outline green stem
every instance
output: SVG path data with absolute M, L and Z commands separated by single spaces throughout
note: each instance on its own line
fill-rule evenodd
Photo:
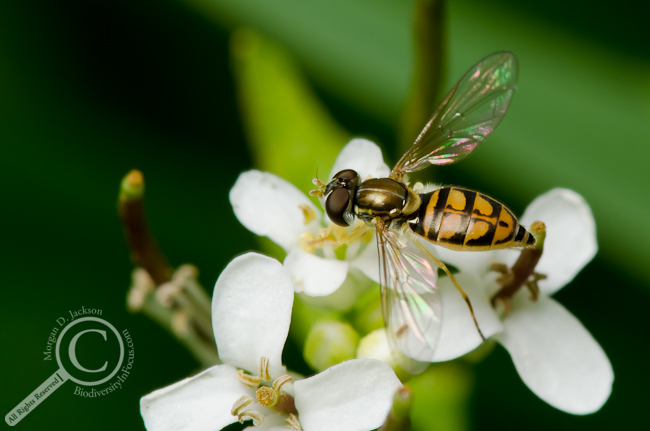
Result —
M 405 149 L 413 142 L 433 112 L 436 102 L 439 98 L 445 71 L 445 23 L 446 5 L 444 0 L 419 0 L 416 4 L 413 23 L 414 51 L 414 67 L 410 93 L 405 106 L 401 123 L 400 148 Z
M 134 264 L 145 269 L 157 285 L 167 282 L 171 279 L 172 269 L 166 258 L 160 251 L 155 240 L 150 232 L 145 214 L 143 201 L 144 189 L 144 176 L 139 170 L 132 170 L 122 179 L 118 201 L 118 213 L 123 225 L 124 235 L 131 251 L 131 258 Z

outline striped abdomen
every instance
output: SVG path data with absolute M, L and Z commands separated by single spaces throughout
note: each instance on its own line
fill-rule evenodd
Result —
M 422 202 L 416 216 L 410 220 L 409 224 L 413 232 L 441 246 L 455 250 L 476 251 L 514 247 L 525 247 L 535 245 L 535 239 L 524 227 L 520 226 L 517 220 L 509 209 L 497 201 L 483 194 L 466 189 L 455 187 L 445 187 L 420 196 Z

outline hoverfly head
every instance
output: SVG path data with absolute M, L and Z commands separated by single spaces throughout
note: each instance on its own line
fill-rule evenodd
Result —
M 326 213 L 332 222 L 340 226 L 346 227 L 351 225 L 354 220 L 353 204 L 356 191 L 360 181 L 359 175 L 353 170 L 347 169 L 338 172 L 328 184 L 325 189 L 324 196 L 326 197 L 325 206 Z

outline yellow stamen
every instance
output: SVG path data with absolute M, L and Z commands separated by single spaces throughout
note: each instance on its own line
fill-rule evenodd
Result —
M 267 381 L 271 380 L 271 377 L 269 373 L 269 359 L 265 357 L 261 357 L 259 363 L 259 375 L 258 373 L 259 378 L 263 381 Z
M 243 424 L 247 420 L 252 420 L 255 427 L 263 426 L 264 422 L 264 417 L 261 413 L 254 410 L 247 410 L 238 416 L 239 422 Z
M 245 407 L 249 406 L 254 400 L 249 396 L 245 395 L 241 397 L 233 404 L 233 406 L 231 409 L 231 414 L 235 416 L 237 416 L 244 411 Z
M 273 383 L 273 388 L 278 391 L 280 391 L 283 385 L 284 385 L 291 382 L 292 381 L 292 377 L 288 374 L 284 374 L 276 379 Z
M 298 431 L 302 431 L 302 429 L 299 421 L 297 417 L 297 416 L 292 413 L 286 421 L 288 427 L 291 429 Z
M 300 204 L 298 207 L 302 210 L 304 218 L 304 225 L 307 225 L 316 219 L 316 213 L 313 208 L 306 204 Z
M 242 383 L 248 387 L 254 389 L 258 388 L 260 383 L 260 379 L 258 376 L 254 376 L 246 373 L 242 370 L 238 370 L 237 375 L 241 383 Z

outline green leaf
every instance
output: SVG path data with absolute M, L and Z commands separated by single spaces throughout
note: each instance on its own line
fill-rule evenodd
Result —
M 306 193 L 315 187 L 308 179 L 315 177 L 318 168 L 321 175 L 327 175 L 339 151 L 349 139 L 349 135 L 330 117 L 326 109 L 313 93 L 289 53 L 277 44 L 251 30 L 246 29 L 235 32 L 231 41 L 232 59 L 242 115 L 250 149 L 256 168 L 276 174 L 292 183 Z

